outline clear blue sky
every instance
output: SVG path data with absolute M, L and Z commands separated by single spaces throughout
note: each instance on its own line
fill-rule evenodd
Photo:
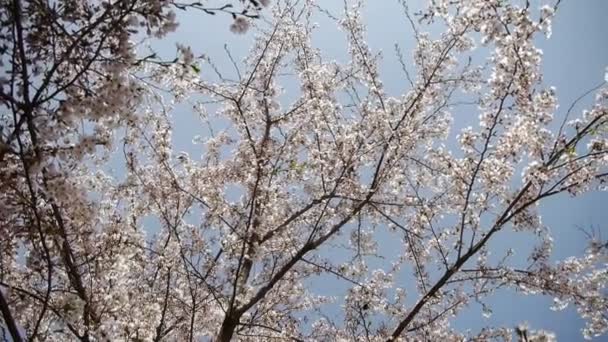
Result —
M 544 53 L 545 83 L 556 87 L 561 106 L 555 118 L 560 119 L 571 102 L 585 91 L 602 81 L 608 61 L 608 0 L 567 0 L 562 2 L 558 15 L 554 22 L 552 39 L 538 42 Z M 555 331 L 561 341 L 576 341 L 582 339 L 580 332 L 582 322 L 571 308 L 563 312 L 556 313 L 549 310 L 550 299 L 539 297 L 521 297 L 512 293 L 501 293 L 487 302 L 494 304 L 494 314 L 488 321 L 481 317 L 479 307 L 474 307 L 454 322 L 459 328 L 477 330 L 490 323 L 500 325 L 513 326 L 514 322 L 528 321 L 532 328 L 542 328 Z M 608 193 L 590 193 L 574 199 L 565 196 L 548 200 L 542 207 L 543 221 L 552 231 L 555 239 L 555 256 L 557 260 L 573 254 L 580 254 L 584 248 L 584 236 L 576 227 L 594 227 L 605 230 L 608 219 Z M 253 34 L 235 35 L 228 30 L 229 17 L 220 15 L 208 16 L 198 13 L 181 13 L 179 17 L 181 22 L 180 28 L 166 40 L 153 44 L 164 55 L 174 57 L 175 41 L 181 41 L 192 46 L 195 54 L 204 53 L 213 59 L 214 63 L 228 74 L 233 71 L 224 51 L 224 44 L 228 45 L 234 57 L 238 60 L 244 59 Z M 368 41 L 372 49 L 384 51 L 384 61 L 381 69 L 384 85 L 390 94 L 397 95 L 407 87 L 394 53 L 394 43 L 399 43 L 407 58 L 411 58 L 413 40 L 397 0 L 375 0 L 368 2 L 365 14 L 368 25 Z M 314 38 L 314 44 L 323 51 L 329 59 L 346 60 L 346 51 L 343 36 L 329 21 L 319 16 L 320 28 Z M 192 152 L 191 137 L 202 133 L 204 128 L 191 112 L 185 110 L 174 113 L 175 125 L 174 137 L 176 148 Z M 478 112 L 455 112 L 456 127 L 470 126 L 477 118 Z M 503 236 L 493 243 L 500 249 L 527 242 L 523 239 Z M 343 1 L 326 0 L 318 2 L 339 14 Z M 343 286 L 332 279 L 336 284 L 325 283 L 323 287 L 317 287 L 320 292 L 337 293 L 336 288 Z M 543 4 L 547 1 L 532 0 L 533 5 Z M 411 1 L 413 7 L 419 6 L 422 1 Z M 582 101 L 580 109 L 590 101 Z

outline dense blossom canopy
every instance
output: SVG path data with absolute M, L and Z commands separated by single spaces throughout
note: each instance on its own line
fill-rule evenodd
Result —
M 521 326 L 489 326 L 480 331 L 456 331 L 450 323 L 469 306 L 478 302 L 490 314 L 484 300 L 501 288 L 554 297 L 556 311 L 572 304 L 585 321 L 584 337 L 598 336 L 608 331 L 607 244 L 593 236 L 585 253 L 556 263 L 550 259 L 553 242 L 537 211 L 540 202 L 555 195 L 570 198 L 587 191 L 605 190 L 608 168 L 608 86 L 594 88 L 595 103 L 579 115 L 573 111 L 553 121 L 558 103 L 554 90 L 543 82 L 541 71 L 542 54 L 534 42 L 551 33 L 551 22 L 560 1 L 537 9 L 529 1 L 473 0 L 435 0 L 415 15 L 403 0 L 404 16 L 415 34 L 414 66 L 404 66 L 409 89 L 396 97 L 387 95 L 379 76 L 378 55 L 368 47 L 359 3 L 349 3 L 340 17 L 330 14 L 312 0 L 243 1 L 217 8 L 168 0 L 0 0 L 0 304 L 3 332 L 13 340 L 85 341 L 280 340 L 311 341 L 483 341 L 494 340 L 551 341 L 554 334 Z M 235 79 L 209 78 L 213 66 L 181 44 L 175 61 L 165 61 L 138 46 L 141 39 L 158 39 L 177 28 L 176 12 L 184 10 L 233 15 L 231 31 L 256 33 L 256 38 Z M 341 28 L 348 43 L 349 62 L 327 61 L 311 42 L 314 15 L 327 15 Z M 186 104 L 201 117 L 200 136 L 194 138 L 201 155 L 191 156 L 173 149 L 172 114 Z M 513 263 L 514 250 L 491 252 L 489 242 L 506 233 L 527 235 L 535 246 L 528 257 Z M 457 98 L 469 101 L 479 123 L 459 132 L 456 149 L 446 144 Z M 337 278 L 347 288 L 339 298 L 310 290 L 311 280 Z M 294 75 L 300 86 L 287 102 L 283 75 Z M 443 33 L 435 36 L 425 33 L 427 25 L 442 25 Z M 399 243 L 399 249 L 381 248 L 388 238 Z M 325 315 L 327 305 L 339 307 L 340 315 Z M 484 62 L 474 64 L 473 51 L 486 54 Z M 125 171 L 110 173 L 107 166 L 119 164 Z

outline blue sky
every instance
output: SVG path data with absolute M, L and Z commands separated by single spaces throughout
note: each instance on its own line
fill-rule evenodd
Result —
M 603 80 L 608 60 L 608 25 L 605 20 L 608 13 L 608 0 L 567 0 L 562 3 L 553 25 L 553 36 L 548 40 L 539 40 L 538 45 L 544 52 L 545 84 L 555 86 L 559 99 L 560 107 L 556 115 L 556 122 L 560 120 L 568 107 L 577 97 Z M 473 307 L 454 322 L 459 328 L 477 330 L 490 323 L 511 326 L 516 322 L 528 321 L 532 328 L 543 328 L 556 332 L 560 340 L 567 341 L 581 340 L 580 330 L 583 323 L 571 308 L 559 313 L 549 311 L 550 299 L 539 297 L 521 297 L 512 293 L 500 293 L 488 302 L 493 304 L 494 314 L 488 321 L 482 318 L 479 307 Z M 234 35 L 229 30 L 230 18 L 222 15 L 210 16 L 199 13 L 179 13 L 180 28 L 166 40 L 154 43 L 154 47 L 164 56 L 174 57 L 175 42 L 180 41 L 192 46 L 195 55 L 203 53 L 210 57 L 220 70 L 226 70 L 229 75 L 233 70 L 224 50 L 225 43 L 237 61 L 245 58 L 253 33 Z M 603 230 L 608 219 L 608 193 L 593 192 L 574 198 L 566 196 L 548 199 L 542 206 L 543 222 L 549 227 L 555 237 L 555 256 L 558 260 L 570 255 L 580 255 L 584 248 L 585 236 L 578 228 L 594 227 Z M 384 58 L 381 67 L 382 79 L 389 94 L 397 95 L 405 89 L 407 84 L 394 53 L 394 44 L 399 43 L 407 61 L 413 48 L 413 40 L 397 0 L 369 0 L 364 13 L 368 26 L 368 41 L 371 48 L 376 51 L 382 50 Z M 327 58 L 346 62 L 346 44 L 341 34 L 327 18 L 318 17 L 320 27 L 313 40 L 315 45 L 322 50 Z M 186 109 L 173 114 L 175 122 L 174 141 L 177 149 L 192 151 L 191 138 L 203 132 L 204 128 L 198 119 Z M 474 124 L 478 114 L 474 109 L 471 113 L 455 112 L 455 127 L 462 127 Z M 508 236 L 494 242 L 498 248 L 507 248 L 514 244 L 525 244 L 527 240 Z M 342 1 L 318 1 L 338 15 L 343 5 Z M 324 283 L 325 289 L 331 292 L 341 284 Z M 578 109 L 582 109 L 590 103 L 591 97 L 579 103 Z M 544 5 L 547 1 L 532 0 L 533 5 Z M 410 1 L 412 7 L 420 6 L 421 1 Z

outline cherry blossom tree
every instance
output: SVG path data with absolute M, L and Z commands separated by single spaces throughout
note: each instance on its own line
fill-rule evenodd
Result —
M 436 0 L 414 15 L 403 1 L 404 15 L 415 35 L 414 65 L 403 69 L 410 88 L 397 97 L 387 95 L 378 72 L 378 55 L 368 47 L 359 3 L 348 4 L 338 18 L 311 0 L 278 0 L 264 11 L 264 20 L 251 21 L 252 12 L 270 4 L 266 1 L 241 2 L 242 11 L 220 6 L 214 11 L 234 14 L 233 32 L 253 29 L 257 36 L 235 79 L 205 76 L 214 67 L 183 44 L 175 61 L 163 61 L 154 54 L 142 53 L 140 41 L 153 37 L 158 40 L 177 27 L 176 10 L 214 10 L 201 4 L 159 0 L 74 1 L 2 0 L 0 15 L 1 54 L 0 91 L 0 304 L 5 340 L 159 341 L 163 340 L 426 341 L 498 340 L 551 341 L 554 334 L 521 326 L 489 326 L 477 332 L 457 331 L 450 322 L 471 305 L 483 303 L 500 289 L 510 289 L 522 295 L 551 295 L 558 311 L 572 304 L 586 323 L 583 335 L 591 339 L 608 331 L 606 243 L 592 234 L 585 254 L 553 262 L 550 230 L 543 225 L 537 208 L 545 199 L 559 195 L 571 201 L 582 192 L 604 190 L 608 174 L 608 87 L 603 84 L 591 91 L 596 102 L 580 115 L 572 110 L 554 121 L 558 103 L 554 90 L 542 82 L 542 54 L 534 42 L 549 34 L 559 2 L 536 9 L 529 1 L 472 0 L 466 1 Z M 348 63 L 329 62 L 310 40 L 315 29 L 312 16 L 328 14 L 343 31 L 350 57 Z M 173 114 L 186 104 L 201 117 L 200 135 L 193 138 L 201 155 L 195 157 L 173 149 Z M 472 103 L 479 124 L 459 131 L 457 147 L 446 144 L 459 98 Z M 491 241 L 511 233 L 527 236 L 535 246 L 523 262 L 512 262 L 517 246 L 505 252 L 491 250 Z M 311 281 L 336 277 L 346 288 L 339 299 L 311 290 Z M 285 101 L 285 75 L 293 75 L 300 84 L 293 101 Z M 437 37 L 424 32 L 430 24 L 445 28 Z M 337 304 L 341 314 L 328 317 L 323 308 Z M 400 242 L 397 250 L 382 248 L 388 238 Z M 474 64 L 473 51 L 486 53 L 486 61 Z M 120 162 L 125 172 L 110 173 L 107 166 Z

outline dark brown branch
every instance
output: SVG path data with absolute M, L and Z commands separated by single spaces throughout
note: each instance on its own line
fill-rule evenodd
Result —
M 12 315 L 11 311 L 2 291 L 0 289 L 0 310 L 2 313 L 4 322 L 6 325 L 10 333 L 12 338 L 14 342 L 19 342 L 23 341 L 20 333 L 16 323 Z

